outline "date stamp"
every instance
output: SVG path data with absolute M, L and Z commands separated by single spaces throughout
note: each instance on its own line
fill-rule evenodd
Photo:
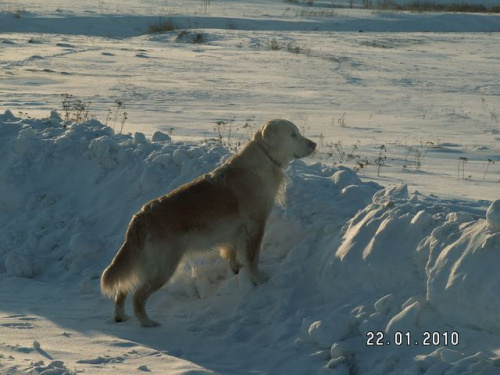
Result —
M 410 331 L 396 331 L 390 334 L 383 331 L 368 331 L 366 334 L 366 340 L 365 342 L 366 346 L 424 346 L 422 347 L 431 346 L 458 346 L 460 341 L 460 334 L 456 331 L 449 332 L 445 331 L 441 332 L 437 331 L 425 331 L 418 334 L 414 334 Z

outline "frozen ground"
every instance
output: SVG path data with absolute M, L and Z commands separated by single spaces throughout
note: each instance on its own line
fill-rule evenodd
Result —
M 396 13 L 326 7 L 318 0 L 313 7 L 281 1 L 233 1 L 135 2 L 62 2 L 47 1 L 0 3 L 0 374 L 131 373 L 310 374 L 499 374 L 499 298 L 500 224 L 499 187 L 500 180 L 499 69 L 500 16 L 483 14 Z M 288 172 L 292 181 L 285 208 L 276 207 L 270 219 L 262 253 L 262 267 L 272 278 L 260 287 L 251 286 L 243 273 L 234 277 L 217 258 L 195 259 L 185 265 L 174 282 L 150 301 L 151 316 L 163 324 L 156 330 L 141 329 L 134 319 L 120 325 L 111 322 L 112 302 L 99 296 L 99 276 L 118 248 L 130 217 L 144 202 L 212 169 L 230 154 L 213 139 L 222 134 L 224 145 L 234 149 L 266 120 L 283 116 L 297 123 L 321 148 L 307 163 L 293 162 Z M 90 120 L 79 124 L 63 119 L 62 93 L 84 102 Z M 144 32 L 159 20 L 174 24 L 174 31 L 151 35 Z M 172 135 L 172 141 L 149 141 L 156 130 Z M 124 110 L 128 115 L 120 135 Z M 215 122 L 224 121 L 217 132 Z

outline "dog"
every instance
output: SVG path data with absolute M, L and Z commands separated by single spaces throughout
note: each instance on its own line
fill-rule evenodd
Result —
M 317 144 L 301 135 L 296 125 L 287 120 L 277 119 L 265 123 L 254 135 L 244 148 L 214 170 L 176 189 L 170 193 L 146 203 L 138 213 L 134 215 L 128 226 L 124 242 L 109 266 L 104 271 L 101 278 L 101 294 L 115 298 L 114 320 L 119 323 L 128 319 L 124 307 L 125 299 L 130 291 L 135 290 L 133 297 L 134 314 L 144 328 L 161 325 L 148 317 L 145 308 L 146 300 L 170 279 L 185 254 L 197 250 L 219 249 L 234 273 L 238 273 L 241 265 L 247 268 L 251 281 L 257 285 L 267 280 L 258 270 L 259 253 L 267 219 L 285 179 L 284 169 L 292 159 L 305 157 L 313 153 Z

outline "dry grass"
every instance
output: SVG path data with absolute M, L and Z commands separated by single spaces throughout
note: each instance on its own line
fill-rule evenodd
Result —
M 159 33 L 167 32 L 175 30 L 176 28 L 172 21 L 170 20 L 161 19 L 155 23 L 151 24 L 148 29 L 148 33 L 152 34 Z

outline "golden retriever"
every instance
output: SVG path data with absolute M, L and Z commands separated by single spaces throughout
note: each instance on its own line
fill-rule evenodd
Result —
M 251 280 L 255 285 L 266 281 L 258 269 L 259 252 L 267 220 L 285 176 L 283 170 L 292 159 L 308 156 L 315 150 L 316 144 L 301 135 L 297 127 L 290 121 L 278 119 L 265 123 L 243 149 L 209 174 L 204 175 L 176 189 L 170 193 L 146 203 L 138 213 L 134 215 L 128 227 L 124 243 L 110 264 L 102 274 L 101 290 L 104 295 L 115 298 L 114 320 L 118 322 L 127 320 L 124 307 L 126 296 L 131 290 L 135 290 L 133 297 L 134 313 L 142 326 L 149 327 L 160 325 L 148 317 L 145 310 L 146 300 L 171 278 L 184 254 L 195 250 L 220 249 L 221 255 L 227 259 L 232 270 L 237 273 L 241 264 L 248 269 Z

